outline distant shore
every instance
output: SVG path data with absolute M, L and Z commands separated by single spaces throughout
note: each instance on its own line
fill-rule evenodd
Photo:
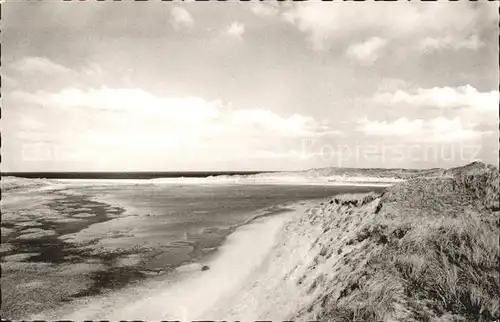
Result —
M 275 185 L 309 185 L 350 186 L 369 187 L 373 186 L 382 187 L 387 187 L 405 180 L 400 178 L 390 177 L 385 178 L 365 176 L 350 177 L 342 176 L 328 176 L 308 177 L 299 175 L 291 176 L 228 176 L 199 178 L 193 177 L 146 179 L 77 179 L 73 178 L 59 179 L 31 179 L 12 177 L 7 177 L 2 180 L 7 181 L 3 184 L 7 190 L 14 189 L 21 187 L 35 187 L 42 186 L 46 184 L 58 184 L 63 189 L 65 185 L 72 184 L 89 184 L 94 183 L 114 185 L 115 184 L 121 184 L 125 185 L 130 184 L 142 185 L 165 184 L 218 184 L 222 185 L 227 184 L 247 184 L 262 185 L 266 184 Z

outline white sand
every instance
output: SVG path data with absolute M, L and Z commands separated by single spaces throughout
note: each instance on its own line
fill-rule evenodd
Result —
M 28 259 L 33 256 L 39 255 L 39 253 L 21 253 L 19 254 L 15 254 L 7 256 L 4 256 L 3 259 L 5 261 L 16 262 L 20 261 L 24 261 Z
M 43 225 L 44 224 L 34 221 L 30 222 L 22 222 L 16 223 L 16 226 L 21 227 L 39 227 Z
M 50 220 L 54 223 L 70 223 L 79 222 L 83 222 L 83 219 L 75 218 L 60 218 L 62 219 L 58 219 Z
M 47 237 L 56 235 L 56 232 L 53 230 L 45 230 L 37 228 L 31 228 L 23 232 L 23 234 L 18 236 L 17 239 L 35 239 Z M 30 232 L 27 231 L 29 230 Z
M 11 251 L 16 248 L 11 244 L 9 243 L 0 243 L 0 254 L 2 254 Z M 3 233 L 2 234 L 3 236 Z
M 79 218 L 84 218 L 93 217 L 97 215 L 93 213 L 79 213 L 77 214 L 73 214 L 72 217 Z
M 5 237 L 16 232 L 16 230 L 11 228 L 1 227 L 0 230 L 1 236 L 4 236 Z
M 278 232 L 274 246 L 268 252 L 264 260 L 252 272 L 246 279 L 241 281 L 239 286 L 227 293 L 216 302 L 209 311 L 205 312 L 203 318 L 210 319 L 233 321 L 255 321 L 259 320 L 276 321 L 294 320 L 293 315 L 300 309 L 306 306 L 311 300 L 311 295 L 300 292 L 301 288 L 297 287 L 297 281 L 300 280 L 303 272 L 301 268 L 310 264 L 314 259 L 310 256 L 311 244 L 323 231 L 307 224 L 301 220 L 312 207 L 316 207 L 317 203 L 309 203 L 297 209 L 286 226 Z
M 261 267 L 276 243 L 276 238 L 287 222 L 304 211 L 304 205 L 297 205 L 298 210 L 256 220 L 252 223 L 238 228 L 221 247 L 216 256 L 210 262 L 184 266 L 175 275 L 175 281 L 171 277 L 148 282 L 144 285 L 133 287 L 104 296 L 91 299 L 87 302 L 80 301 L 63 308 L 57 312 L 46 312 L 29 318 L 86 320 L 93 319 L 128 320 L 134 319 L 147 320 L 160 320 L 177 319 L 183 321 L 206 318 L 206 314 L 223 299 L 244 287 L 243 283 L 255 272 Z M 208 265 L 210 269 L 201 272 L 201 265 Z
M 124 267 L 125 266 L 133 266 L 139 264 L 141 260 L 142 259 L 140 255 L 136 254 L 131 254 L 122 257 L 117 260 L 116 266 Z

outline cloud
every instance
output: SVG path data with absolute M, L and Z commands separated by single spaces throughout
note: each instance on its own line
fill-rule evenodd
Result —
M 71 74 L 72 70 L 62 65 L 58 64 L 47 58 L 43 57 L 26 57 L 12 64 L 12 68 L 18 72 L 31 74 L 33 73 L 50 75 L 61 74 Z
M 340 42 L 347 42 L 352 35 L 365 34 L 393 40 L 408 41 L 412 48 L 419 49 L 415 45 L 430 35 L 438 39 L 445 39 L 446 43 L 456 42 L 462 44 L 460 48 L 471 48 L 480 43 L 480 39 L 472 37 L 485 28 L 489 28 L 497 22 L 495 4 L 485 3 L 478 5 L 465 2 L 449 4 L 437 3 L 428 3 L 424 4 L 408 2 L 398 5 L 391 3 L 376 2 L 331 4 L 323 2 L 310 1 L 306 3 L 296 3 L 285 10 L 281 16 L 284 20 L 293 25 L 307 36 L 314 50 L 326 50 Z
M 419 43 L 420 50 L 423 52 L 430 52 L 448 49 L 455 50 L 465 49 L 473 51 L 477 50 L 484 46 L 484 42 L 476 35 L 471 35 L 470 37 L 462 39 L 454 39 L 450 36 L 438 37 L 429 37 L 422 39 Z
M 380 92 L 390 92 L 395 91 L 401 89 L 408 89 L 412 87 L 413 85 L 409 82 L 403 79 L 397 78 L 392 78 L 388 77 L 390 78 L 382 78 L 379 82 L 377 87 L 377 91 Z
M 204 167 L 219 167 L 223 164 L 229 167 L 255 167 L 257 160 L 272 162 L 263 163 L 263 167 L 283 168 L 282 160 L 287 160 L 286 167 L 304 167 L 293 162 L 302 162 L 305 156 L 295 151 L 301 151 L 304 140 L 327 139 L 339 133 L 312 117 L 298 114 L 283 115 L 264 108 L 238 109 L 217 100 L 208 100 L 198 97 L 167 97 L 154 94 L 139 88 L 116 88 L 103 87 L 86 89 L 78 88 L 66 88 L 56 92 L 41 91 L 29 92 L 20 90 L 9 93 L 7 100 L 12 108 L 6 111 L 7 117 L 13 121 L 3 129 L 11 144 L 8 153 L 12 158 L 19 153 L 19 146 L 31 146 L 44 139 L 44 151 L 56 151 L 49 158 L 51 166 L 55 164 L 66 169 L 73 169 L 75 159 L 88 168 L 111 169 L 118 164 L 124 169 L 152 169 L 156 168 L 189 169 Z M 96 155 L 105 155 L 105 158 L 94 159 Z M 30 163 L 23 166 L 37 166 Z
M 451 119 L 440 117 L 428 120 L 418 119 L 411 120 L 405 117 L 391 121 L 386 121 L 370 120 L 363 118 L 358 120 L 358 130 L 370 136 L 380 136 L 391 137 L 395 136 L 399 139 L 405 141 L 415 141 L 420 142 L 439 141 L 443 142 L 466 140 L 476 140 L 481 138 L 483 132 L 474 130 L 464 125 L 458 117 Z
M 6 85 L 12 88 L 25 88 L 50 89 L 63 88 L 67 86 L 83 86 L 89 84 L 99 84 L 104 82 L 106 78 L 110 76 L 109 73 L 102 69 L 100 65 L 96 63 L 90 63 L 86 61 L 80 64 L 72 65 L 71 68 L 66 66 L 47 57 L 33 56 L 27 56 L 13 61 L 13 62 L 6 64 L 6 72 L 2 72 L 2 76 L 6 81 Z
M 499 97 L 498 91 L 483 92 L 479 92 L 473 87 L 469 85 L 453 87 L 418 88 L 411 90 L 397 90 L 393 92 L 380 92 L 375 94 L 374 101 L 380 103 L 392 105 L 411 106 L 421 107 L 450 108 L 454 109 L 459 108 L 471 108 L 477 111 L 489 112 L 498 111 Z
M 242 36 L 245 31 L 245 25 L 239 22 L 233 22 L 229 27 L 226 32 L 227 35 L 234 37 L 238 39 L 242 39 Z
M 289 116 L 283 116 L 266 109 L 233 109 L 217 100 L 207 101 L 198 97 L 188 97 L 174 98 L 157 96 L 141 89 L 133 88 L 103 88 L 85 90 L 74 88 L 67 88 L 55 93 L 39 91 L 32 93 L 17 91 L 10 95 L 10 100 L 18 106 L 43 106 L 56 114 L 69 113 L 76 115 L 82 113 L 98 120 L 95 125 L 88 125 L 92 128 L 98 128 L 98 133 L 103 133 L 103 137 L 109 137 L 108 142 L 128 138 L 125 142 L 142 142 L 147 145 L 168 137 L 169 142 L 192 142 L 196 140 L 200 142 L 206 139 L 221 140 L 256 140 L 261 143 L 288 138 L 298 139 L 302 137 L 317 137 L 336 133 L 318 122 L 314 118 L 297 114 Z
M 375 62 L 379 57 L 380 53 L 387 44 L 388 40 L 377 37 L 373 37 L 361 43 L 356 43 L 352 45 L 347 48 L 346 53 L 348 56 L 366 64 L 371 64 Z
M 3 71 L 1 75 L 2 83 L 3 86 L 8 87 L 16 87 L 18 84 L 19 86 L 19 81 L 15 78 L 10 76 L 9 74 L 4 71 Z
M 360 124 L 359 130 L 360 130 L 369 135 L 407 135 L 412 134 L 422 129 L 423 125 L 423 120 L 419 119 L 414 120 L 410 120 L 404 117 L 396 120 L 392 122 L 384 121 L 373 120 L 369 120 L 365 118 L 358 120 L 358 124 Z
M 51 106 L 67 109 L 82 108 L 105 111 L 130 113 L 148 117 L 150 116 L 168 118 L 166 119 L 192 123 L 209 118 L 216 118 L 219 112 L 217 105 L 220 104 L 217 100 L 209 103 L 199 98 L 194 97 L 178 98 L 166 98 L 158 97 L 144 90 L 135 88 L 114 88 L 103 87 L 96 89 L 89 89 L 85 91 L 77 88 L 66 88 L 54 93 L 39 91 L 35 93 L 29 93 L 18 91 L 14 92 L 12 96 L 22 101 L 28 102 L 40 105 Z
M 230 122 L 238 128 L 243 127 L 243 128 L 254 127 L 256 131 L 267 130 L 273 131 L 276 133 L 288 133 L 295 136 L 314 136 L 315 134 L 320 132 L 320 127 L 312 117 L 308 117 L 296 114 L 289 117 L 282 117 L 275 113 L 269 110 L 259 109 L 252 109 L 250 110 L 237 110 L 232 113 L 230 120 Z
M 190 13 L 184 8 L 179 6 L 175 6 L 171 8 L 170 12 L 171 20 L 170 20 L 175 29 L 186 28 L 191 28 L 194 24 L 194 20 Z
M 261 150 L 257 150 L 254 154 L 254 158 L 259 159 L 277 159 L 285 161 L 301 159 L 305 160 L 310 159 L 317 155 L 317 153 L 308 153 L 305 151 L 290 150 L 286 151 L 279 151 Z
M 29 131 L 33 130 L 34 131 L 39 130 L 44 128 L 44 124 L 40 121 L 32 117 L 28 116 L 22 116 L 19 121 L 21 128 L 25 129 L 25 130 Z
M 279 12 L 279 3 L 273 3 L 269 2 L 267 3 L 253 2 L 250 4 L 250 8 L 251 12 L 258 16 L 263 17 L 267 17 L 276 16 Z

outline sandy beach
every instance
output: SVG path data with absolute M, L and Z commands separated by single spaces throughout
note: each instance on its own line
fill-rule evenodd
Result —
M 259 218 L 237 228 L 219 249 L 214 257 L 209 260 L 179 267 L 173 275 L 158 278 L 143 284 L 133 286 L 105 295 L 78 301 L 52 312 L 45 312 L 30 317 L 30 319 L 98 319 L 121 320 L 127 319 L 156 320 L 176 319 L 181 321 L 202 320 L 226 320 L 253 321 L 261 319 L 272 320 L 281 320 L 292 319 L 297 313 L 297 309 L 307 307 L 316 294 L 309 284 L 321 278 L 322 268 L 315 273 L 311 267 L 318 263 L 318 254 L 323 245 L 318 242 L 324 232 L 324 228 L 316 222 L 309 220 L 313 217 L 319 217 L 325 215 L 327 202 L 309 201 L 302 201 L 285 206 L 289 211 Z M 330 245 L 333 249 L 354 234 L 346 234 Z M 329 262 L 338 261 L 338 256 L 333 256 Z M 203 266 L 210 267 L 205 271 L 201 270 Z
M 76 302 L 72 305 L 54 312 L 47 312 L 30 317 L 30 319 L 48 318 L 53 319 L 100 319 L 121 320 L 126 319 L 157 320 L 176 319 L 184 321 L 220 316 L 212 313 L 215 308 L 226 308 L 225 299 L 246 289 L 245 283 L 260 271 L 265 262 L 271 254 L 285 225 L 293 219 L 302 214 L 312 203 L 303 203 L 289 206 L 293 210 L 268 217 L 257 219 L 251 223 L 238 227 L 235 232 L 228 236 L 227 240 L 211 260 L 179 267 L 176 274 L 166 279 L 158 279 L 139 286 L 135 286 L 112 294 L 107 297 L 98 297 L 86 303 Z M 200 268 L 204 266 L 210 267 L 205 272 Z

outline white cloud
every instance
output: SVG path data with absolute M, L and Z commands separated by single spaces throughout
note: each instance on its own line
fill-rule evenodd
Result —
M 310 159 L 317 155 L 316 153 L 308 153 L 305 151 L 300 152 L 296 150 L 281 151 L 259 150 L 253 153 L 253 157 L 257 159 L 274 159 L 286 161 L 300 159 L 305 160 Z
M 80 71 L 80 74 L 85 76 L 94 78 L 98 79 L 102 79 L 105 74 L 105 73 L 99 65 L 95 64 L 89 64 L 89 65 Z
M 447 142 L 461 140 L 476 140 L 481 138 L 483 132 L 477 131 L 463 124 L 458 117 L 451 119 L 440 117 L 428 120 L 418 119 L 411 120 L 407 118 L 403 117 L 392 121 L 387 121 L 369 120 L 365 118 L 358 120 L 359 130 L 370 136 L 380 136 L 391 137 L 395 136 L 402 141 L 432 142 L 436 141 L 441 142 Z
M 261 166 L 265 169 L 273 168 L 305 167 L 300 163 L 310 157 L 296 151 L 302 151 L 304 140 L 328 139 L 338 133 L 311 117 L 297 114 L 283 115 L 267 109 L 236 109 L 217 100 L 208 101 L 199 97 L 164 97 L 136 88 L 111 88 L 104 87 L 95 89 L 66 88 L 58 92 L 39 91 L 31 93 L 20 91 L 9 94 L 8 101 L 17 109 L 9 109 L 9 119 L 18 119 L 28 111 L 31 119 L 20 122 L 10 122 L 6 135 L 19 141 L 18 146 L 28 142 L 39 142 L 40 138 L 50 138 L 49 147 L 76 157 L 90 169 L 116 168 L 117 164 L 124 169 L 185 169 L 219 167 L 239 168 Z M 73 160 L 61 159 L 67 169 L 74 167 Z M 94 155 L 102 155 L 106 157 L 96 159 Z
M 295 114 L 289 117 L 282 117 L 270 110 L 256 109 L 251 110 L 237 110 L 232 113 L 230 120 L 235 126 L 237 128 L 243 127 L 244 128 L 253 127 L 258 131 L 265 130 L 272 131 L 278 134 L 287 134 L 293 136 L 310 136 L 320 132 L 321 128 L 314 118 Z
M 250 10 L 256 15 L 261 17 L 265 17 L 276 16 L 279 12 L 279 3 L 273 2 L 268 2 L 264 3 L 258 2 L 252 2 L 250 5 Z
M 92 129 L 90 137 L 100 144 L 121 142 L 120 145 L 149 146 L 163 146 L 159 142 L 172 146 L 182 146 L 182 144 L 203 144 L 207 140 L 218 142 L 225 142 L 235 140 L 245 144 L 252 140 L 264 145 L 272 141 L 278 141 L 286 138 L 297 139 L 304 137 L 317 137 L 334 133 L 311 117 L 299 115 L 283 116 L 266 109 L 234 110 L 225 106 L 219 101 L 207 101 L 198 97 L 171 98 L 157 96 L 141 89 L 113 88 L 102 87 L 98 89 L 83 90 L 74 88 L 67 88 L 55 93 L 43 92 L 29 93 L 18 91 L 10 95 L 10 100 L 20 106 L 42 106 L 56 113 L 70 113 L 74 115 L 81 113 L 97 121 L 87 125 Z M 97 140 L 101 134 L 103 139 Z
M 16 88 L 28 88 L 35 86 L 38 88 L 61 88 L 70 84 L 73 86 L 81 86 L 84 84 L 97 84 L 102 83 L 109 74 L 101 68 L 99 64 L 87 62 L 70 68 L 52 60 L 46 57 L 27 56 L 18 59 L 7 65 L 7 72 L 2 73 L 2 78 L 6 80 L 6 85 Z
M 348 41 L 351 35 L 368 34 L 383 38 L 410 41 L 410 47 L 415 48 L 419 41 L 432 34 L 436 39 L 445 38 L 453 42 L 462 43 L 462 48 L 470 48 L 479 44 L 480 40 L 471 37 L 481 29 L 492 25 L 497 22 L 496 12 L 497 8 L 494 4 L 484 3 L 477 5 L 465 2 L 449 4 L 437 3 L 428 3 L 424 4 L 409 2 L 400 4 L 377 2 L 351 3 L 333 3 L 314 1 L 303 3 L 297 3 L 285 10 L 282 17 L 307 35 L 312 45 L 315 50 L 326 50 L 339 41 Z
M 64 66 L 56 63 L 49 59 L 44 57 L 26 57 L 12 64 L 12 68 L 17 71 L 23 73 L 40 73 L 49 75 L 60 74 L 68 74 L 72 73 L 71 69 Z
M 22 116 L 19 122 L 22 129 L 29 131 L 33 130 L 34 131 L 39 130 L 44 128 L 44 124 L 40 121 L 32 117 L 24 115 L 25 116 Z
M 115 88 L 102 87 L 98 89 L 90 89 L 86 91 L 74 88 L 67 88 L 55 93 L 41 92 L 41 91 L 34 94 L 16 91 L 12 94 L 14 98 L 41 105 L 70 109 L 81 108 L 131 113 L 148 117 L 153 116 L 191 123 L 211 118 L 217 118 L 219 113 L 218 107 L 219 101 L 207 102 L 202 99 L 194 97 L 178 98 L 166 98 L 158 97 L 144 90 L 133 88 Z
M 366 64 L 371 64 L 378 60 L 380 53 L 384 48 L 388 44 L 388 40 L 377 37 L 373 37 L 363 42 L 353 44 L 347 48 L 346 53 L 348 56 Z
M 228 28 L 226 32 L 227 35 L 234 37 L 238 39 L 242 39 L 242 36 L 245 31 L 245 25 L 239 22 L 233 22 Z
M 378 84 L 377 88 L 378 92 L 390 92 L 395 91 L 399 89 L 407 89 L 412 87 L 411 83 L 403 79 L 397 78 L 382 78 Z
M 485 45 L 477 35 L 471 35 L 470 37 L 462 39 L 455 39 L 451 36 L 437 37 L 428 37 L 421 40 L 419 44 L 420 48 L 423 52 L 430 52 L 447 49 L 456 50 L 465 49 L 473 51 L 478 50 Z
M 19 85 L 19 81 L 15 78 L 10 76 L 9 74 L 4 71 L 3 70 L 1 75 L 2 81 L 2 85 L 6 87 L 10 86 L 14 87 L 18 85 Z
M 194 24 L 194 20 L 190 13 L 184 8 L 179 6 L 175 6 L 171 8 L 170 12 L 171 20 L 170 20 L 175 29 L 184 28 L 189 28 L 193 26 Z
M 421 130 L 423 126 L 424 121 L 420 119 L 412 120 L 403 117 L 391 122 L 386 121 L 370 120 L 364 118 L 357 121 L 360 125 L 360 130 L 369 135 L 409 135 Z
M 425 107 L 450 108 L 471 108 L 477 111 L 491 112 L 492 111 L 498 111 L 499 99 L 499 95 L 498 91 L 483 92 L 479 92 L 473 87 L 469 85 L 455 87 L 449 87 L 419 88 L 411 90 L 397 90 L 393 92 L 380 92 L 375 95 L 374 100 L 379 103 L 394 105 Z

